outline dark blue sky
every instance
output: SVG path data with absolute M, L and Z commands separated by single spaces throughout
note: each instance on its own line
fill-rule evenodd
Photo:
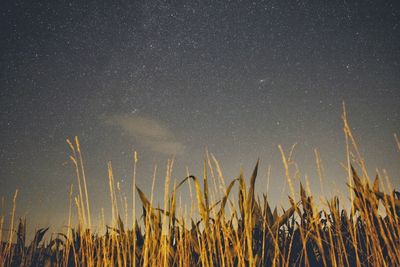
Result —
M 372 175 L 375 167 L 386 168 L 397 186 L 400 172 L 393 134 L 399 133 L 400 91 L 400 9 L 396 1 L 191 1 L 187 3 L 168 1 L 67 1 L 60 2 L 2 1 L 0 18 L 0 196 L 5 196 L 7 206 L 15 189 L 19 187 L 18 214 L 27 216 L 34 226 L 65 223 L 68 207 L 68 187 L 76 181 L 68 158 L 69 152 L 65 139 L 79 136 L 86 164 L 90 196 L 96 219 L 101 207 L 109 208 L 107 185 L 107 161 L 112 161 L 117 180 L 121 180 L 122 190 L 130 197 L 133 150 L 139 153 L 138 185 L 149 193 L 153 166 L 157 163 L 160 169 L 156 185 L 156 195 L 163 195 L 163 179 L 167 158 L 176 155 L 174 178 L 180 180 L 186 175 L 186 167 L 200 177 L 205 147 L 219 159 L 227 180 L 233 179 L 243 165 L 246 175 L 260 156 L 262 169 L 258 183 L 259 192 L 266 192 L 265 170 L 272 165 L 271 187 L 280 189 L 270 193 L 272 201 L 280 203 L 284 176 L 277 145 L 281 143 L 287 151 L 293 143 L 298 143 L 294 155 L 301 171 L 301 180 L 307 174 L 316 193 L 319 188 L 313 149 L 319 148 L 326 171 L 327 185 L 337 184 L 338 190 L 345 190 L 346 173 L 339 164 L 346 161 L 341 119 L 341 103 L 346 101 L 351 125 L 360 143 Z

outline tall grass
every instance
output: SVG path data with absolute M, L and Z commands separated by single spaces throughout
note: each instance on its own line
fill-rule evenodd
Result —
M 165 184 L 163 209 L 153 206 L 153 193 L 150 198 L 137 186 L 133 188 L 133 195 L 137 193 L 142 205 L 143 215 L 138 222 L 136 215 L 135 195 L 132 204 L 132 229 L 126 228 L 128 219 L 128 203 L 121 196 L 118 183 L 115 182 L 111 162 L 108 167 L 110 198 L 112 209 L 112 223 L 106 227 L 106 233 L 101 235 L 92 231 L 91 215 L 83 161 L 78 139 L 67 141 L 71 149 L 71 160 L 74 164 L 77 179 L 78 195 L 74 198 L 72 185 L 70 192 L 70 203 L 67 232 L 49 240 L 43 240 L 48 228 L 38 230 L 32 242 L 26 243 L 26 222 L 20 218 L 17 228 L 14 224 L 16 191 L 7 240 L 0 244 L 0 266 L 7 266 L 223 266 L 400 266 L 400 192 L 391 189 L 389 181 L 383 182 L 378 174 L 372 181 L 367 173 L 365 164 L 347 120 L 345 109 L 343 116 L 347 155 L 348 188 L 351 205 L 349 210 L 342 208 L 338 196 L 326 201 L 326 208 L 317 207 L 310 192 L 300 182 L 298 193 L 295 189 L 294 179 L 290 171 L 291 153 L 287 154 L 279 147 L 290 192 L 288 209 L 280 211 L 270 206 L 266 194 L 261 198 L 254 196 L 259 165 L 257 161 L 247 186 L 243 173 L 227 183 L 214 156 L 207 154 L 202 179 L 191 174 L 177 183 L 172 181 L 173 160 L 168 162 Z M 183 185 L 193 186 L 199 220 L 195 218 L 192 208 L 189 214 L 183 207 L 177 193 Z M 72 228 L 71 216 L 73 203 L 79 216 L 76 228 Z M 323 181 L 323 170 L 318 151 L 315 151 L 318 174 Z M 0 240 L 4 235 L 4 216 L 0 216 Z M 135 186 L 137 155 L 135 151 L 133 182 Z M 231 192 L 234 187 L 238 187 L 237 202 Z M 214 185 L 209 185 L 209 175 L 214 178 Z M 395 135 L 396 143 L 400 150 L 399 141 Z M 154 174 L 152 191 L 154 190 Z M 350 155 L 355 155 L 354 161 Z

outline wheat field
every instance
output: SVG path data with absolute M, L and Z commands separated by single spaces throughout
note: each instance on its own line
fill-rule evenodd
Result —
M 45 237 L 49 228 L 39 229 L 30 243 L 26 239 L 26 219 L 15 219 L 15 206 L 16 192 L 9 226 L 4 226 L 5 214 L 0 217 L 0 241 L 0 266 L 400 266 L 400 192 L 392 189 L 389 180 L 385 181 L 377 175 L 374 179 L 370 179 L 344 112 L 343 119 L 347 149 L 348 195 L 351 205 L 348 209 L 342 208 L 338 197 L 327 200 L 325 207 L 318 207 L 309 191 L 291 177 L 289 170 L 290 158 L 280 149 L 290 191 L 288 208 L 281 210 L 271 207 L 266 196 L 256 197 L 255 190 L 259 162 L 257 162 L 247 185 L 243 173 L 233 180 L 225 181 L 215 157 L 207 157 L 204 163 L 204 173 L 202 179 L 192 175 L 175 182 L 171 178 L 173 161 L 169 161 L 165 181 L 164 201 L 161 208 L 153 204 L 153 197 L 149 198 L 139 187 L 132 188 L 132 193 L 138 195 L 141 206 L 133 200 L 133 210 L 129 210 L 126 201 L 120 200 L 119 184 L 115 182 L 111 163 L 108 167 L 110 198 L 112 206 L 112 225 L 106 225 L 104 234 L 94 232 L 91 219 L 90 203 L 79 140 L 67 141 L 71 149 L 71 160 L 76 169 L 77 193 L 76 198 L 71 187 L 68 230 L 49 239 Z M 184 185 L 194 189 L 191 193 L 194 209 L 190 212 L 184 211 L 179 203 L 178 192 Z M 210 181 L 207 169 L 212 163 L 219 178 L 213 185 Z M 135 206 L 142 208 L 143 216 L 136 218 Z M 71 215 L 76 210 L 78 222 L 72 222 Z M 130 216 L 134 223 L 128 225 L 123 221 Z M 395 135 L 397 147 L 400 151 L 400 143 Z M 216 191 L 222 191 L 222 196 L 218 199 Z M 232 196 L 235 186 L 239 195 Z M 136 183 L 136 168 L 132 179 Z M 356 160 L 350 159 L 350 153 L 355 155 Z M 134 162 L 136 167 L 137 157 L 135 152 Z

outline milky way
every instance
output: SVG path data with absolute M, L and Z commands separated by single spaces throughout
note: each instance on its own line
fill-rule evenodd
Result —
M 71 1 L 11 1 L 1 2 L 0 57 L 0 196 L 5 196 L 8 206 L 15 189 L 19 189 L 17 214 L 27 216 L 35 225 L 62 224 L 67 217 L 69 185 L 75 182 L 66 139 L 78 136 L 82 147 L 88 179 L 89 195 L 93 203 L 93 212 L 96 217 L 101 207 L 109 208 L 107 188 L 107 162 L 112 161 L 116 179 L 120 181 L 125 194 L 130 198 L 133 150 L 139 151 L 138 184 L 146 192 L 150 192 L 153 167 L 157 164 L 159 170 L 155 193 L 163 194 L 163 178 L 167 159 L 175 155 L 174 179 L 183 179 L 187 166 L 190 172 L 201 176 L 202 160 L 207 147 L 219 160 L 227 179 L 234 179 L 242 165 L 246 175 L 259 157 L 262 169 L 258 183 L 259 192 L 266 192 L 265 170 L 272 165 L 270 187 L 279 188 L 269 194 L 273 201 L 280 202 L 284 176 L 277 145 L 281 144 L 286 151 L 297 142 L 294 157 L 299 164 L 302 179 L 307 175 L 313 186 L 318 183 L 313 149 L 319 149 L 326 172 L 327 184 L 344 191 L 346 175 L 340 164 L 345 161 L 345 148 L 341 118 L 342 100 L 346 103 L 350 122 L 373 174 L 375 167 L 386 168 L 397 185 L 400 169 L 393 134 L 399 133 L 400 91 L 400 10 L 395 1 L 223 1 L 189 1 L 185 4 L 168 1 Z

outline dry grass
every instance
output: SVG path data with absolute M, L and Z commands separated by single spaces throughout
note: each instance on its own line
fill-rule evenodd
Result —
M 6 242 L 0 243 L 0 266 L 7 266 L 205 266 L 400 266 L 400 192 L 393 190 L 381 190 L 383 183 L 377 174 L 373 182 L 369 178 L 357 144 L 348 124 L 344 108 L 343 120 L 347 151 L 348 184 L 352 205 L 349 210 L 342 209 L 337 196 L 326 202 L 326 208 L 319 208 L 314 203 L 313 199 L 300 182 L 299 193 L 295 192 L 292 176 L 290 172 L 291 157 L 280 148 L 290 192 L 288 209 L 280 211 L 271 208 L 265 195 L 261 200 L 254 194 L 258 168 L 257 163 L 247 185 L 242 173 L 227 186 L 217 161 L 207 153 L 202 180 L 191 174 L 178 183 L 172 183 L 171 175 L 174 161 L 168 161 L 163 208 L 154 208 L 152 196 L 149 200 L 144 192 L 137 187 L 132 190 L 137 192 L 142 204 L 143 214 L 139 222 L 135 216 L 136 202 L 132 203 L 132 227 L 126 228 L 121 217 L 128 221 L 128 203 L 120 196 L 119 183 L 115 183 L 111 163 L 108 167 L 110 196 L 112 207 L 112 224 L 106 227 L 106 233 L 102 235 L 92 232 L 90 207 L 83 162 L 78 139 L 68 143 L 72 151 L 71 159 L 75 167 L 78 187 L 78 196 L 74 197 L 71 186 L 68 231 L 48 241 L 42 239 L 49 228 L 38 230 L 32 242 L 28 245 L 25 239 L 26 223 L 22 218 L 14 229 L 15 204 L 12 213 L 12 217 Z M 183 207 L 177 193 L 183 185 L 193 185 L 198 217 L 196 221 L 193 210 L 188 213 Z M 71 211 L 74 202 L 79 219 L 76 229 L 72 228 Z M 315 151 L 319 177 L 323 180 L 323 172 L 318 151 Z M 0 238 L 4 237 L 4 216 L 0 216 Z M 233 201 L 232 188 L 238 187 L 237 202 Z M 133 181 L 135 185 L 137 156 L 135 152 Z M 215 183 L 209 187 L 209 174 Z M 351 164 L 357 165 L 358 173 Z

